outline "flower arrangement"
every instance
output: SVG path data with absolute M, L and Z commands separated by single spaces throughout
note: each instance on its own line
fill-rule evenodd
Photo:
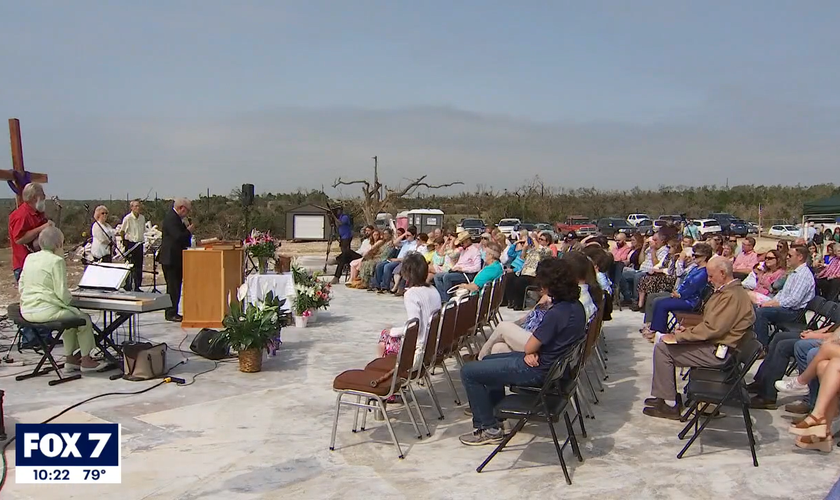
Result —
M 265 259 L 274 258 L 276 252 L 280 245 L 278 241 L 268 232 L 261 232 L 254 229 L 244 241 L 243 245 L 248 254 L 259 259 Z
M 262 353 L 266 350 L 273 354 L 280 343 L 281 321 L 281 316 L 280 310 L 286 300 L 275 296 L 271 290 L 264 294 L 263 299 L 250 304 L 247 300 L 248 290 L 247 284 L 243 284 L 237 291 L 237 297 L 229 299 L 229 311 L 223 320 L 224 328 L 215 341 L 228 345 L 239 353 L 240 363 L 240 370 L 246 372 L 254 372 L 261 370 Z
M 295 315 L 303 317 L 305 312 L 320 309 L 327 309 L 330 303 L 332 296 L 331 285 L 318 279 L 319 273 L 312 273 L 293 262 L 291 268 L 295 285 L 294 307 L 293 308 Z

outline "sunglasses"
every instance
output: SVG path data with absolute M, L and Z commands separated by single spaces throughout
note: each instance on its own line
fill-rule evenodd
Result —
M 770 256 L 771 257 L 765 257 L 765 261 L 767 261 L 774 260 L 772 261 L 778 260 L 774 257 Z

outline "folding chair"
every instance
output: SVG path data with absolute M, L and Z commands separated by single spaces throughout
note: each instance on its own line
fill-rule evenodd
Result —
M 65 376 L 61 371 L 64 367 L 64 363 L 57 363 L 52 355 L 52 351 L 60 342 L 61 337 L 66 329 L 83 327 L 86 323 L 86 319 L 79 317 L 41 323 L 30 322 L 24 319 L 21 314 L 19 304 L 10 304 L 7 309 L 8 317 L 20 328 L 30 328 L 47 331 L 55 335 L 45 338 L 40 335 L 36 335 L 42 352 L 42 357 L 31 373 L 17 376 L 15 380 L 20 381 L 39 376 L 54 371 L 59 379 L 51 380 L 47 383 L 52 386 L 81 378 L 81 373 Z M 44 364 L 48 362 L 50 366 L 44 369 Z
M 385 400 L 399 394 L 406 403 L 404 404 L 418 439 L 422 437 L 404 391 L 404 386 L 409 377 L 412 369 L 420 322 L 414 318 L 405 323 L 405 332 L 398 356 L 394 360 L 393 369 L 386 373 L 366 370 L 348 370 L 340 374 L 334 379 L 333 388 L 337 395 L 334 421 L 329 449 L 334 452 L 336 434 L 341 405 L 356 407 L 352 431 L 357 433 L 359 409 L 379 411 L 385 416 L 385 424 L 397 449 L 399 458 L 405 458 L 386 412 Z M 356 395 L 355 402 L 342 400 L 347 395 Z M 367 411 L 364 412 L 361 430 L 365 430 L 365 424 Z
M 485 329 L 491 326 L 490 323 L 490 315 L 494 298 L 494 291 L 497 289 L 495 280 L 494 282 L 486 283 L 479 293 L 480 299 L 478 310 L 478 314 L 475 329 L 475 339 L 480 331 L 485 341 L 488 339 Z
M 432 384 L 427 380 L 428 374 L 426 373 L 425 366 L 432 361 L 436 348 L 441 316 L 440 311 L 435 311 L 432 316 L 429 322 L 429 331 L 425 339 L 423 347 L 423 356 L 417 368 L 412 371 L 405 384 L 414 401 L 417 410 L 420 416 L 421 422 L 426 430 L 427 436 L 430 436 L 430 431 L 418 402 L 413 388 L 416 383 L 422 380 L 427 382 L 426 386 L 435 405 L 439 413 L 438 419 L 443 419 L 444 417 Z M 385 356 L 387 357 L 377 358 L 366 365 L 365 370 L 372 371 L 378 371 L 384 373 L 393 368 L 395 356 Z
M 0 390 L 0 441 L 5 441 L 7 438 L 4 421 L 4 413 L 3 408 L 4 394 L 5 394 L 3 390 Z
M 669 314 L 669 319 L 667 324 L 669 331 L 673 331 L 674 327 L 678 324 L 687 327 L 696 326 L 702 322 L 702 315 L 706 304 L 714 291 L 713 285 L 709 284 L 704 289 L 701 295 L 700 303 L 695 311 L 687 312 L 678 311 Z
M 506 395 L 502 401 L 496 405 L 494 412 L 497 419 L 514 419 L 518 421 L 511 431 L 475 471 L 480 473 L 485 467 L 527 423 L 534 421 L 544 421 L 548 423 L 554 444 L 567 484 L 572 485 L 563 454 L 566 445 L 570 444 L 579 461 L 583 461 L 579 446 L 567 411 L 574 389 L 575 381 L 563 378 L 573 364 L 581 362 L 586 337 L 572 346 L 553 363 L 539 392 L 535 393 L 529 391 Z M 558 440 L 554 422 L 559 420 L 562 414 L 567 432 L 567 437 L 561 446 Z
M 501 305 L 504 298 L 506 288 L 513 273 L 509 272 L 504 273 L 500 279 L 495 282 L 493 295 L 493 299 L 489 318 L 494 327 L 498 325 L 503 319 L 500 312 Z
M 686 392 L 689 407 L 681 419 L 685 420 L 692 417 L 678 435 L 682 441 L 693 426 L 694 432 L 690 439 L 678 454 L 676 458 L 681 459 L 685 453 L 715 416 L 719 414 L 721 405 L 729 403 L 740 405 L 742 411 L 754 467 L 758 466 L 755 448 L 755 442 L 749 410 L 750 400 L 744 378 L 757 359 L 762 349 L 761 343 L 753 337 L 741 342 L 741 346 L 733 355 L 734 359 L 721 369 L 695 368 L 690 371 Z M 714 412 L 703 413 L 710 405 L 714 405 Z M 705 413 L 705 419 L 698 428 L 698 422 Z
M 460 352 L 462 348 L 466 347 L 470 354 L 475 354 L 470 341 L 470 337 L 475 331 L 479 302 L 479 297 L 477 293 L 472 293 L 458 299 L 458 311 L 456 321 L 456 328 L 454 344 L 452 353 L 460 366 L 463 366 L 464 360 Z
M 455 342 L 458 307 L 457 301 L 453 299 L 448 302 L 444 307 L 442 317 L 436 352 L 432 367 L 437 366 L 442 367 L 445 376 L 453 392 L 455 404 L 459 406 L 462 404 L 460 400 L 453 380 L 445 363 L 446 359 L 452 356 Z

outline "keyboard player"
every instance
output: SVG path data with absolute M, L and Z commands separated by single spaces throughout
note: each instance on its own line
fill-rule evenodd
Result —
M 65 371 L 95 370 L 102 368 L 105 364 L 93 360 L 90 355 L 95 346 L 95 339 L 90 316 L 70 305 L 72 297 L 67 285 L 66 264 L 64 257 L 64 235 L 58 228 L 51 226 L 42 230 L 37 238 L 41 250 L 29 255 L 24 263 L 19 282 L 21 316 L 28 321 L 41 323 L 76 317 L 85 318 L 85 326 L 75 329 L 66 329 L 62 337 L 65 353 Z

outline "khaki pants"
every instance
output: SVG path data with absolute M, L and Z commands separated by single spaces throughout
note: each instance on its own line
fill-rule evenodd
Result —
M 479 361 L 490 354 L 514 352 L 524 352 L 525 345 L 532 334 L 528 331 L 524 329 L 512 322 L 502 322 L 496 327 L 488 340 L 483 346 L 478 356 Z
M 724 365 L 726 361 L 715 357 L 717 346 L 713 344 L 703 343 L 668 344 L 659 341 L 654 348 L 652 385 L 651 396 L 669 401 L 674 401 L 677 395 L 676 380 L 676 367 L 703 368 L 716 368 Z
M 39 323 L 82 317 L 86 320 L 85 326 L 78 328 L 73 328 L 65 330 L 61 338 L 63 341 L 65 356 L 72 356 L 76 350 L 81 349 L 81 356 L 88 356 L 95 346 L 95 341 L 90 316 L 73 307 L 69 307 L 63 309 L 41 310 L 34 312 L 29 312 L 23 314 L 26 320 Z

